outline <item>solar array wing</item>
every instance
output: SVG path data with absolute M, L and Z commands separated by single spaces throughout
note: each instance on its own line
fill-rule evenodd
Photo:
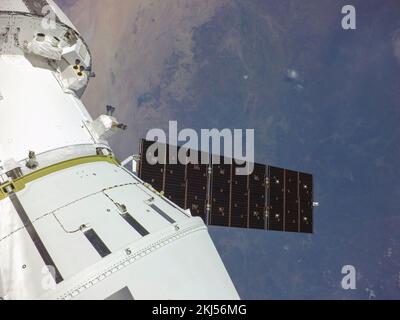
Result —
M 176 157 L 182 149 L 178 147 L 177 151 L 170 154 L 170 146 L 158 144 L 161 150 L 155 151 L 154 142 L 143 140 L 141 144 L 141 151 L 139 175 L 141 179 L 150 184 L 158 191 L 163 191 L 166 197 L 184 209 L 190 209 L 193 216 L 199 216 L 209 225 L 228 227 L 307 233 L 313 233 L 313 177 L 309 174 L 256 163 L 250 175 L 237 175 L 236 170 L 239 166 L 236 161 L 229 159 L 225 161 L 222 157 L 210 156 L 203 157 L 210 160 L 208 164 L 193 164 L 187 161 L 180 164 Z M 195 153 L 200 161 L 202 153 L 192 150 L 183 150 L 186 154 Z M 158 156 L 164 164 L 148 163 Z

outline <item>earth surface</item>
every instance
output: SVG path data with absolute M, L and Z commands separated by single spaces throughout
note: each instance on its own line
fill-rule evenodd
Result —
M 84 96 L 84 101 L 94 118 L 104 112 L 107 103 L 117 107 L 116 115 L 128 125 L 128 130 L 112 139 L 111 144 L 121 159 L 138 151 L 139 140 L 152 128 L 168 129 L 168 120 L 177 120 L 179 128 L 255 129 L 256 161 L 313 173 L 315 177 L 315 197 L 321 204 L 315 211 L 315 235 L 305 235 L 210 227 L 210 232 L 241 297 L 251 299 L 400 299 L 400 171 L 399 167 L 400 153 L 400 1 L 351 0 L 357 11 L 357 30 L 343 30 L 341 26 L 341 9 L 348 1 L 318 0 L 57 0 L 59 4 L 78 28 L 90 45 L 97 77 L 92 80 Z M 342 268 L 352 264 L 357 270 L 357 290 L 342 290 Z

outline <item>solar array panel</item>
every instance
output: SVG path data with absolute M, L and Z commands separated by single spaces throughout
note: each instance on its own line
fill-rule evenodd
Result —
M 280 231 L 284 229 L 284 219 L 283 221 L 284 213 L 284 170 L 279 168 L 273 167 L 269 167 L 268 172 L 269 181 L 268 192 L 268 229 L 273 230 Z
M 248 177 L 246 176 L 233 174 L 232 178 L 230 206 L 230 226 L 233 227 L 244 228 L 248 228 L 249 224 L 248 223 L 249 197 L 249 190 Z M 233 164 L 232 173 L 234 173 L 236 169 L 236 164 Z
M 167 148 L 166 152 L 167 158 L 169 160 L 165 166 L 164 174 L 165 172 L 164 180 L 163 184 L 164 186 L 163 190 L 167 198 L 182 208 L 185 206 L 186 179 L 186 166 L 182 165 L 168 164 L 171 163 L 177 163 L 177 156 L 175 155 L 169 155 L 169 151 Z
M 219 164 L 215 161 L 218 157 L 206 157 L 214 163 L 208 164 L 177 164 L 175 155 L 169 156 L 169 145 L 159 145 L 165 154 L 162 158 L 166 164 L 152 164 L 148 161 L 160 155 L 149 149 L 155 142 L 143 140 L 141 144 L 141 157 L 139 171 L 140 178 L 154 187 L 157 191 L 163 191 L 165 196 L 182 208 L 191 210 L 192 215 L 201 217 L 207 224 L 217 226 L 308 233 L 313 233 L 313 179 L 312 175 L 295 171 L 259 164 L 254 164 L 254 171 L 249 175 L 236 175 L 237 162 L 224 163 L 223 158 L 219 158 Z M 198 153 L 199 159 L 202 157 L 200 151 L 189 151 Z
M 185 186 L 186 184 L 185 203 L 184 209 L 190 209 L 193 216 L 197 216 L 201 217 L 206 222 L 206 208 L 208 189 L 208 165 L 199 165 L 187 164 L 187 171 Z
M 299 231 L 306 233 L 312 233 L 313 229 L 313 210 L 312 212 L 313 206 L 313 179 L 312 175 L 304 173 L 299 173 L 299 199 L 300 205 L 299 203 L 300 213 L 300 224 Z
M 152 185 L 153 188 L 160 192 L 164 189 L 164 179 L 165 165 L 160 164 L 158 163 L 154 164 L 150 163 L 149 159 L 154 159 L 160 155 L 156 154 L 149 151 L 149 147 L 153 145 L 154 142 L 143 140 L 141 144 L 141 155 L 142 157 L 140 163 L 140 167 L 139 174 L 142 180 Z
M 267 211 L 266 204 L 267 206 L 266 195 L 266 166 L 259 164 L 255 164 L 254 169 L 252 174 L 248 176 L 249 182 L 249 220 L 248 227 L 255 229 L 267 229 L 268 225 L 267 217 Z
M 211 186 L 211 209 L 209 222 L 211 225 L 224 226 L 230 226 L 230 205 L 232 169 L 231 165 L 220 164 L 218 165 L 212 165 Z

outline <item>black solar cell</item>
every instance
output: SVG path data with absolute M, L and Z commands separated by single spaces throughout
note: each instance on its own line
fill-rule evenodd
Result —
M 165 177 L 164 188 L 165 196 L 180 207 L 184 209 L 185 203 L 186 176 L 186 165 L 174 164 L 171 165 L 167 164 L 165 170 Z
M 207 191 L 208 175 L 207 173 L 208 169 L 208 165 L 198 165 L 188 164 L 187 167 L 186 195 L 185 209 L 190 209 L 193 216 L 200 216 L 206 222 L 206 211 Z
M 284 231 L 295 232 L 299 232 L 299 212 L 298 189 L 298 172 L 291 171 L 289 170 L 285 170 L 285 202 L 284 227 Z
M 234 163 L 233 167 L 231 204 L 231 219 L 230 226 L 233 227 L 244 228 L 248 228 L 249 194 L 249 177 L 244 175 L 235 175 L 237 165 Z
M 299 173 L 299 189 L 300 211 L 300 232 L 311 233 L 313 232 L 313 179 L 312 175 L 303 173 Z
M 219 164 L 221 165 L 212 165 L 211 200 L 212 198 L 211 207 L 211 213 L 209 222 L 211 225 L 226 226 L 230 226 L 230 203 L 232 171 L 232 165 Z
M 141 179 L 148 183 L 152 185 L 152 187 L 158 191 L 162 191 L 164 186 L 164 180 L 165 164 L 156 164 L 154 165 L 149 163 L 148 159 L 153 159 L 159 155 L 149 151 L 149 147 L 155 143 L 153 142 L 143 140 L 141 147 L 141 157 L 139 173 Z
M 267 224 L 266 213 L 266 166 L 259 164 L 255 164 L 253 173 L 249 177 L 249 219 L 248 217 L 249 222 L 248 224 L 249 228 L 260 229 L 265 229 Z
M 269 200 L 268 225 L 268 229 L 278 231 L 284 231 L 284 173 L 284 169 L 273 167 L 269 167 L 269 185 L 268 196 Z

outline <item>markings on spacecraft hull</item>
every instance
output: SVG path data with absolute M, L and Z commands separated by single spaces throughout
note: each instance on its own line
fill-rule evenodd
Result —
M 52 266 L 54 269 L 54 274 L 52 273 L 54 279 L 57 284 L 64 280 L 54 262 L 41 239 L 36 230 L 34 226 L 22 205 L 20 201 L 15 193 L 10 195 L 10 199 L 15 209 L 23 223 L 25 227 L 35 246 L 44 262 L 46 266 Z
M 173 223 L 177 222 L 169 216 L 163 211 L 155 205 L 153 203 L 150 207 L 155 211 L 161 216 L 169 222 L 173 224 Z
M 102 272 L 99 272 L 97 276 L 91 279 L 81 283 L 79 288 L 69 292 L 59 295 L 58 299 L 68 300 L 74 298 L 83 292 L 91 287 L 95 284 L 94 280 L 101 281 L 118 271 L 124 268 L 129 266 L 139 260 L 147 256 L 154 251 L 162 249 L 163 247 L 172 243 L 175 241 L 180 240 L 197 232 L 207 230 L 206 226 L 202 223 L 200 226 L 198 223 L 196 225 L 192 225 L 179 231 L 162 238 L 148 246 L 137 251 L 131 253 L 131 255 L 120 260 L 115 264 L 113 266 L 103 270 Z
M 84 196 L 76 200 L 67 203 L 55 209 L 40 216 L 31 222 L 33 223 L 33 224 L 49 216 L 56 215 L 57 212 L 81 201 L 89 198 L 98 194 L 104 193 L 104 191 L 111 190 L 122 187 L 127 186 L 133 185 L 137 185 L 139 183 L 125 183 L 127 184 L 123 184 L 102 189 L 101 190 Z M 27 227 L 23 226 L 14 230 L 1 238 L 0 237 L 0 242 L 4 241 L 5 240 L 16 233 L 26 228 Z
M 86 231 L 85 230 L 84 234 L 89 241 L 99 254 L 102 258 L 103 258 L 111 254 L 111 252 L 102 240 L 93 229 L 90 229 Z
M 121 215 L 127 223 L 139 233 L 143 237 L 148 235 L 149 233 L 137 220 L 128 213 L 125 213 Z

